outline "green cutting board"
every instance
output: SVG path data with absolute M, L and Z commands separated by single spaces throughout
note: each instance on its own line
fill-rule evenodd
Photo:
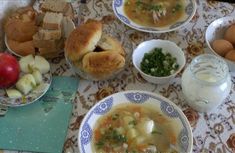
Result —
M 67 132 L 73 106 L 72 101 L 74 99 L 78 86 L 78 80 L 74 78 L 66 77 L 53 77 L 51 86 L 47 93 L 39 100 L 34 103 L 27 106 L 14 108 L 9 108 L 5 116 L 0 117 L 0 149 L 12 150 L 16 150 L 36 152 L 61 153 L 62 151 Z

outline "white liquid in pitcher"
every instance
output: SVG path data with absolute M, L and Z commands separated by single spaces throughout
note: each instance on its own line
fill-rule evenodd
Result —
M 231 87 L 231 79 L 229 74 L 228 77 L 223 83 L 217 84 L 216 83 L 220 78 L 217 77 L 212 73 L 204 71 L 205 72 L 199 72 L 194 76 L 193 76 L 188 67 L 183 74 L 182 79 L 182 86 L 183 92 L 189 105 L 195 109 L 201 112 L 205 112 L 219 105 L 228 95 L 230 91 Z

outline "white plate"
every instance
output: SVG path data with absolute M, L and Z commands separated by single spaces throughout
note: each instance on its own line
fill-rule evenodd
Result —
M 78 142 L 80 153 L 92 153 L 91 140 L 92 142 L 93 129 L 98 119 L 103 116 L 107 113 L 115 106 L 119 104 L 128 103 L 137 104 L 135 105 L 150 104 L 156 106 L 156 110 L 171 120 L 174 124 L 174 128 L 177 129 L 177 139 L 178 141 L 176 145 L 177 149 L 181 152 L 185 152 L 189 153 L 192 152 L 193 140 L 191 128 L 189 123 L 187 119 L 181 110 L 173 103 L 167 99 L 159 95 L 150 92 L 142 91 L 133 91 L 129 90 L 131 91 L 120 92 L 109 96 L 100 101 L 90 109 L 84 118 L 80 126 L 78 137 Z
M 148 27 L 140 25 L 134 22 L 125 15 L 124 9 L 125 1 L 127 0 L 113 0 L 113 10 L 118 19 L 128 26 L 140 31 L 152 33 L 161 33 L 168 32 L 176 30 L 180 28 L 186 24 L 191 20 L 194 15 L 196 11 L 196 1 L 194 0 L 185 0 L 186 7 L 185 8 L 185 14 L 183 18 L 176 22 L 168 26 L 162 27 Z
M 43 96 L 48 90 L 51 84 L 52 80 L 52 75 L 50 71 L 48 73 L 44 74 L 43 75 L 43 86 L 40 86 L 43 88 L 37 88 L 37 87 L 28 94 L 23 96 L 24 97 L 18 98 L 9 98 L 6 94 L 5 90 L 4 89 L 0 89 L 0 105 L 12 107 L 16 107 L 28 105 L 33 103 Z M 15 86 L 14 86 L 10 88 L 15 88 Z M 34 90 L 37 89 L 39 90 Z

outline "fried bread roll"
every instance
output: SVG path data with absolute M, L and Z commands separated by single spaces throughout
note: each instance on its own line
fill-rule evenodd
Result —
M 120 55 L 125 56 L 125 52 L 118 40 L 117 40 L 114 38 L 105 34 L 102 34 L 102 36 L 100 40 L 97 45 L 101 50 L 106 50 L 118 52 Z
M 110 75 L 121 68 L 125 65 L 125 58 L 117 52 L 108 50 L 110 51 L 94 52 L 92 52 L 87 54 L 83 57 L 82 64 L 83 70 L 88 73 L 97 78 L 97 79 L 101 79 L 106 76 Z
M 85 72 L 97 80 L 101 80 L 109 77 L 116 72 L 123 68 L 125 64 L 125 52 L 120 43 L 114 38 L 102 33 L 102 26 L 101 22 L 93 20 L 89 20 L 82 25 L 81 25 L 70 34 L 66 42 L 65 47 L 65 53 L 67 57 L 72 63 L 76 67 L 80 69 L 81 71 Z
M 93 20 L 81 25 L 73 31 L 71 33 L 67 39 L 66 41 L 65 48 L 65 53 L 70 60 L 73 61 L 77 61 L 81 59 L 86 53 L 91 52 L 94 50 L 95 50 L 97 44 L 101 37 L 102 31 L 102 25 L 100 22 Z

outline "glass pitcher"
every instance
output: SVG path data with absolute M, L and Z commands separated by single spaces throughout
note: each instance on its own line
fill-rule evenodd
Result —
M 228 95 L 231 89 L 231 78 L 227 64 L 224 60 L 214 55 L 208 54 L 204 54 L 198 56 L 192 60 L 191 64 L 187 67 L 183 73 L 182 78 L 182 90 L 187 102 L 191 107 L 200 112 L 205 112 L 209 111 L 213 109 L 223 102 Z

